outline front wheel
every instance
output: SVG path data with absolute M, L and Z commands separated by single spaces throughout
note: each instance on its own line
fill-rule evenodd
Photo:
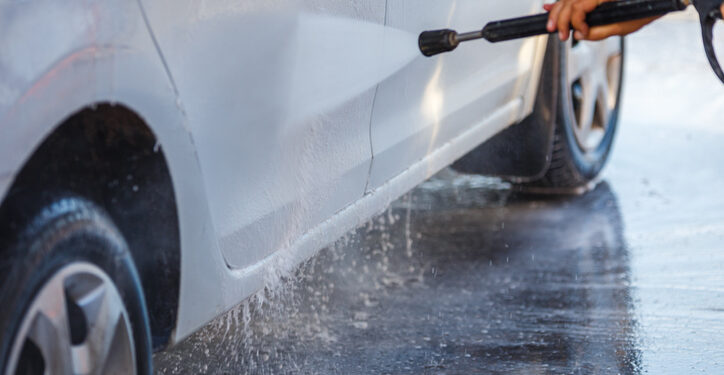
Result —
M 3 307 L 0 311 L 0 329 L 3 333 L 0 343 L 0 369 L 4 375 L 31 374 L 151 374 L 150 333 L 143 295 L 137 273 L 123 237 L 106 215 L 92 203 L 76 198 L 63 198 L 40 208 L 38 213 L 22 223 L 16 240 L 2 255 L 0 266 L 4 271 L 0 276 L 0 297 Z
M 557 52 L 561 58 L 557 59 L 557 65 L 553 70 L 558 88 L 557 111 L 551 161 L 548 170 L 541 179 L 522 185 L 530 189 L 539 189 L 556 192 L 575 192 L 588 189 L 607 162 L 611 150 L 618 122 L 623 74 L 624 54 L 624 38 L 616 37 L 598 42 L 576 42 L 560 43 Z

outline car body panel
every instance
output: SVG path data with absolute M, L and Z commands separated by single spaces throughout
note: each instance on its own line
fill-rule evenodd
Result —
M 498 109 L 522 97 L 536 62 L 534 58 L 538 39 L 529 39 L 496 44 L 480 41 L 463 45 L 453 53 L 441 55 L 429 59 L 419 58 L 379 86 L 371 129 L 375 160 L 368 189 L 376 188 L 474 124 L 484 120 Z M 387 22 L 389 26 L 409 32 L 450 27 L 462 31 L 478 30 L 485 22 L 531 13 L 541 5 L 538 1 L 509 2 L 502 7 L 500 3 L 483 1 L 389 0 Z
M 9 173 L 7 173 L 3 175 L 0 175 L 0 199 L 5 196 L 7 189 L 9 189 L 11 183 L 13 179 L 13 175 Z
M 98 102 L 121 103 L 139 114 L 153 130 L 166 157 L 175 189 L 181 238 L 181 284 L 177 325 L 170 342 L 176 343 L 255 292 L 272 279 L 385 208 L 387 204 L 530 111 L 532 81 L 537 80 L 527 72 L 516 79 L 501 80 L 488 98 L 499 97 L 498 106 L 476 107 L 480 100 L 473 101 L 444 117 L 454 125 L 429 147 L 430 134 L 423 135 L 424 153 L 408 159 L 404 170 L 397 166 L 370 185 L 372 155 L 371 123 L 384 94 L 375 100 L 375 93 L 392 86 L 396 77 L 413 74 L 417 65 L 427 74 L 435 62 L 420 57 L 415 49 L 415 33 L 385 26 L 386 1 L 251 1 L 89 0 L 58 3 L 50 0 L 10 1 L 0 2 L 0 101 L 0 197 L 5 195 L 9 182 L 47 135 L 72 113 Z M 217 55 L 207 48 L 237 46 L 225 55 Z M 328 39 L 315 39 L 321 29 L 328 31 Z M 238 16 L 250 22 L 242 24 L 227 20 Z M 180 27 L 174 17 L 190 17 Z M 429 86 L 431 77 L 423 75 L 422 87 Z M 537 55 L 531 58 L 534 67 L 543 57 Z M 341 47 L 340 38 L 354 43 Z M 269 106 L 277 99 L 282 106 Z M 262 31 L 270 33 L 258 40 Z M 404 156 L 408 151 L 392 151 Z
M 288 247 L 302 235 L 334 214 L 363 196 L 371 161 L 369 127 L 375 85 L 402 65 L 400 61 L 389 61 L 378 47 L 385 37 L 400 38 L 384 28 L 384 0 L 344 2 L 334 0 L 305 2 L 256 0 L 242 1 L 144 0 L 150 22 L 160 45 L 185 107 L 201 163 L 213 219 L 222 252 L 230 268 L 239 269 L 254 265 L 278 250 Z

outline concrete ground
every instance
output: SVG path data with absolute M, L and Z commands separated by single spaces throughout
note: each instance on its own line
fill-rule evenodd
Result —
M 387 212 L 320 253 L 292 275 L 286 277 L 169 352 L 154 357 L 159 374 L 424 374 L 649 373 L 653 374 L 724 373 L 724 139 L 724 89 L 711 72 L 704 57 L 696 23 L 684 16 L 659 23 L 629 39 L 623 111 L 614 155 L 597 188 L 584 196 L 553 199 L 534 199 L 513 195 L 508 186 L 494 179 L 465 176 L 446 170 L 394 203 Z

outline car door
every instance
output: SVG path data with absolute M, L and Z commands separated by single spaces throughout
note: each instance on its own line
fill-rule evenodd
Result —
M 520 115 L 520 99 L 532 68 L 535 49 L 535 39 L 496 44 L 480 41 L 464 44 L 452 53 L 429 58 L 420 57 L 396 74 L 380 84 L 375 104 L 371 129 L 374 159 L 369 188 L 378 187 L 432 153 L 444 144 L 468 129 L 483 122 L 497 114 L 505 121 L 511 122 L 510 114 Z M 520 16 L 541 11 L 542 2 L 535 0 L 506 1 L 452 0 L 389 0 L 387 6 L 387 26 L 417 34 L 424 30 L 450 28 L 460 31 L 473 31 L 481 28 L 491 20 Z
M 189 132 L 197 149 L 216 234 L 226 262 L 231 268 L 240 269 L 257 263 L 277 250 L 290 246 L 306 232 L 363 196 L 371 161 L 369 130 L 375 87 L 380 79 L 378 69 L 371 69 L 380 53 L 378 47 L 385 34 L 384 22 L 385 0 L 322 0 L 316 1 L 252 0 L 142 0 L 149 22 L 179 95 L 179 106 L 187 115 Z

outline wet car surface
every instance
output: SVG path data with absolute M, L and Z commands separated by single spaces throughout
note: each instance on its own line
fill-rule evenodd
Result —
M 305 373 L 313 374 L 626 373 L 724 373 L 724 196 L 720 193 L 724 180 L 724 103 L 721 85 L 712 77 L 697 40 L 697 24 L 679 17 L 654 26 L 629 39 L 624 105 L 614 157 L 596 188 L 584 196 L 558 198 L 520 194 L 498 179 L 461 175 L 447 169 L 392 204 L 386 212 L 318 254 L 291 275 L 269 275 L 269 287 L 170 351 L 154 357 L 158 373 L 263 374 Z

